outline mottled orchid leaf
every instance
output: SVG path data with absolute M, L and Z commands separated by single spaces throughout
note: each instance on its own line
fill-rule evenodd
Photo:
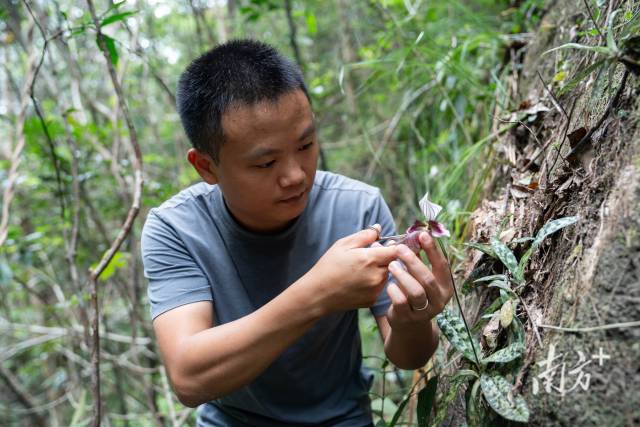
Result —
M 480 393 L 480 381 L 478 378 L 473 384 L 467 397 L 466 404 L 466 414 L 467 422 L 469 427 L 480 427 L 485 425 L 483 414 L 482 396 Z
M 416 410 L 419 427 L 427 427 L 435 399 L 438 381 L 438 376 L 434 376 L 428 380 L 425 386 L 418 394 L 418 398 Z
M 520 278 L 519 282 L 521 282 L 524 275 L 524 270 L 530 257 L 546 237 L 567 226 L 573 224 L 579 220 L 575 215 L 571 217 L 565 217 L 550 221 L 543 226 L 538 232 L 530 248 L 525 253 L 520 260 L 517 271 L 516 278 Z
M 494 237 L 491 241 L 491 246 L 495 253 L 497 257 L 507 268 L 515 278 L 518 268 L 518 261 L 513 253 L 504 243 Z
M 519 343 L 512 343 L 506 347 L 501 349 L 486 357 L 482 361 L 483 364 L 492 363 L 506 363 L 516 359 L 522 355 L 524 351 L 524 346 Z
M 497 274 L 499 275 L 495 275 L 485 276 L 480 278 L 473 281 L 475 283 L 481 282 L 492 281 L 497 280 L 506 281 L 506 276 L 502 274 Z
M 519 343 L 524 349 L 525 343 L 525 336 L 524 327 L 522 323 L 516 315 L 514 318 L 509 329 L 510 334 L 512 343 Z
M 522 396 L 518 395 L 513 396 L 512 391 L 512 385 L 502 376 L 498 374 L 491 374 L 483 373 L 480 378 L 481 388 L 484 396 L 488 403 L 494 411 L 506 419 L 524 423 L 528 422 L 529 416 L 529 410 L 525 401 Z
M 497 258 L 496 254 L 490 245 L 473 242 L 468 242 L 464 245 L 475 249 L 476 249 L 480 251 L 493 258 Z
M 569 225 L 573 224 L 579 220 L 575 215 L 571 217 L 566 217 L 553 220 L 545 224 L 538 232 L 532 245 L 537 246 L 549 235 Z
M 453 313 L 446 307 L 441 313 L 436 316 L 437 322 L 440 329 L 443 334 L 455 349 L 461 353 L 464 357 L 473 362 L 478 362 L 474 354 L 474 348 L 479 352 L 480 346 L 476 339 L 470 337 L 461 318 L 457 315 Z
M 487 286 L 490 287 L 496 287 L 508 293 L 513 294 L 514 294 L 514 292 L 509 286 L 507 282 L 503 280 L 494 280 Z

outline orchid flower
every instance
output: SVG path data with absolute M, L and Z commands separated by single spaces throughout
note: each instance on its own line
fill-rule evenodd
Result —
M 428 194 L 427 192 L 419 202 L 420 209 L 424 216 L 425 221 L 416 220 L 413 225 L 406 230 L 406 234 L 398 236 L 402 238 L 396 243 L 403 243 L 416 253 L 420 252 L 421 246 L 418 239 L 421 231 L 428 231 L 434 238 L 445 237 L 449 237 L 450 233 L 443 224 L 437 221 L 436 218 L 442 209 L 442 207 L 428 200 Z M 393 237 L 397 236 L 389 236 Z
M 428 200 L 428 194 L 427 192 L 419 202 L 420 208 L 427 222 L 430 231 L 432 236 L 437 238 L 440 237 L 450 237 L 450 233 L 442 223 L 436 221 L 436 218 L 442 209 L 442 207 Z

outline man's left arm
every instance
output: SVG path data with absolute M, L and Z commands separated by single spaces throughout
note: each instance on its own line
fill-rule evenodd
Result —
M 383 340 L 385 352 L 390 361 L 399 368 L 409 370 L 423 367 L 434 353 L 438 345 L 439 330 L 432 319 L 442 311 L 454 293 L 448 262 L 437 246 L 436 242 L 427 232 L 423 232 L 418 239 L 430 262 L 432 269 L 426 266 L 418 256 L 406 246 L 400 244 L 399 257 L 406 267 L 406 271 L 396 260 L 389 265 L 389 270 L 396 280 L 387 284 L 387 290 L 391 303 L 386 315 L 375 317 Z

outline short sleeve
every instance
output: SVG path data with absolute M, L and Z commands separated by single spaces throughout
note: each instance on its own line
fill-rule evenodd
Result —
M 375 202 L 374 208 L 372 212 L 372 223 L 377 223 L 381 225 L 382 229 L 382 236 L 396 235 L 396 228 L 394 220 L 390 210 L 383 198 L 381 194 L 379 194 Z M 385 315 L 391 302 L 387 293 L 387 286 L 391 277 L 390 273 L 387 282 L 382 290 L 373 306 L 370 309 L 372 314 L 377 317 Z
M 145 276 L 148 280 L 148 297 L 150 302 L 152 319 L 165 312 L 179 306 L 200 301 L 213 301 L 211 287 L 206 277 L 191 255 L 177 231 L 160 217 L 155 208 L 149 214 L 142 231 L 141 240 L 141 252 Z

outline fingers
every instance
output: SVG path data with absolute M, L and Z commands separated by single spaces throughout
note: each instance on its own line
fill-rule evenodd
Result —
M 371 263 L 378 266 L 382 266 L 386 268 L 390 263 L 398 257 L 398 251 L 396 246 L 388 247 L 383 246 L 379 244 L 375 246 L 372 244 L 371 248 L 367 248 L 366 254 L 369 258 Z
M 409 248 L 404 245 L 398 245 L 398 249 L 399 259 L 403 261 L 409 272 L 427 291 L 435 289 L 438 282 L 431 271 L 422 261 L 418 256 L 413 253 Z
M 409 301 L 403 292 L 395 283 L 389 283 L 387 287 L 387 293 L 391 301 L 394 315 L 397 316 L 406 317 L 410 315 L 411 309 L 409 305 Z
M 427 302 L 428 296 L 425 288 L 419 281 L 414 278 L 413 273 L 405 270 L 398 261 L 390 262 L 389 269 L 396 280 L 396 284 L 402 291 L 408 300 L 411 307 L 424 307 Z
M 439 248 L 434 238 L 428 232 L 422 232 L 419 237 L 420 243 L 424 250 L 433 268 L 433 275 L 438 283 L 443 284 L 451 284 L 451 275 L 450 275 L 448 262 Z
M 364 248 L 370 245 L 376 241 L 379 237 L 381 232 L 381 226 L 378 224 L 374 224 L 374 225 L 348 236 L 344 238 L 344 242 L 351 248 Z

